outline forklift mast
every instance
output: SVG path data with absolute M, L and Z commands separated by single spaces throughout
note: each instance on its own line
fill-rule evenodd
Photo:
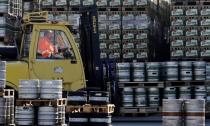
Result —
M 93 88 L 102 89 L 104 84 L 103 83 L 103 70 L 102 63 L 100 59 L 99 39 L 98 26 L 98 21 L 96 5 L 92 5 L 94 6 L 89 6 L 80 8 L 81 19 L 80 32 L 81 46 L 80 44 L 81 50 L 81 56 L 83 61 L 85 72 L 86 79 L 89 81 L 86 83 L 88 88 Z

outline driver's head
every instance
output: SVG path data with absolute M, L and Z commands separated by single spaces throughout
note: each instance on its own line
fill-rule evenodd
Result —
M 53 31 L 51 30 L 49 30 L 45 32 L 44 36 L 48 37 L 50 40 L 53 36 Z

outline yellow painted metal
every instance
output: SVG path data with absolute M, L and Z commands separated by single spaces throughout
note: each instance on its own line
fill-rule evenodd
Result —
M 86 87 L 85 76 L 83 65 L 79 50 L 72 35 L 68 29 L 65 23 L 54 23 L 46 22 L 44 23 L 30 23 L 30 25 L 33 25 L 33 28 L 31 40 L 29 53 L 29 57 L 24 59 L 26 62 L 17 61 L 15 62 L 8 62 L 7 69 L 7 76 L 8 86 L 12 87 L 16 89 L 17 89 L 18 85 L 20 79 L 37 79 L 46 80 L 51 79 L 49 80 L 59 79 L 63 80 L 64 85 L 64 90 L 67 91 L 75 91 Z M 76 63 L 72 63 L 70 59 L 36 59 L 36 52 L 38 43 L 39 33 L 41 29 L 47 30 L 47 29 L 63 31 L 67 36 L 70 42 L 70 44 L 72 48 L 75 55 L 76 61 Z M 56 73 L 55 70 L 57 68 L 61 68 L 63 71 L 60 73 Z M 20 52 L 22 52 L 23 47 L 22 49 L 22 44 Z M 21 57 L 20 58 L 20 60 L 24 60 Z
M 23 18 L 24 23 L 34 22 L 47 21 L 48 19 L 48 12 L 46 11 L 43 11 L 39 12 L 34 12 L 26 13 Z
M 69 22 L 65 21 L 49 21 L 48 16 L 48 11 L 42 11 L 38 12 L 33 12 L 25 13 L 24 17 L 23 18 L 24 24 L 38 24 L 42 25 L 40 24 L 44 25 L 47 24 L 54 25 L 52 24 L 61 25 L 69 25 Z
M 20 78 L 21 79 L 29 79 L 28 63 L 23 61 L 9 61 L 8 63 L 7 61 L 6 72 L 7 86 L 14 88 L 16 91 L 18 88 Z

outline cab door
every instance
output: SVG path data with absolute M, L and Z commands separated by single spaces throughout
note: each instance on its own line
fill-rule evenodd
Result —
M 50 26 L 36 26 L 35 28 L 36 36 L 34 40 L 33 56 L 31 58 L 31 68 L 33 72 L 31 72 L 31 76 L 32 78 L 45 79 L 59 79 L 63 80 L 64 85 L 64 90 L 68 91 L 70 90 L 74 90 L 74 91 L 85 87 L 85 78 L 84 71 L 80 55 L 77 47 L 74 40 L 73 41 L 73 37 L 69 31 L 65 26 L 53 26 L 53 27 L 49 25 Z M 43 37 L 46 37 L 46 32 L 50 32 L 49 31 L 53 34 L 51 38 L 45 38 L 44 39 L 50 41 L 53 46 L 54 49 L 52 54 L 51 54 L 47 57 L 42 55 L 39 51 L 40 45 L 39 46 L 40 40 L 43 40 Z

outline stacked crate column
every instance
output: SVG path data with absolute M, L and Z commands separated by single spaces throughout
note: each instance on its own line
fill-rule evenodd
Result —
M 170 33 L 169 37 L 171 54 L 171 58 L 183 57 L 185 53 L 184 48 L 185 42 L 185 38 L 184 34 L 185 30 L 185 18 L 184 16 L 185 10 L 184 6 L 180 6 L 172 5 L 170 7 L 171 12 L 170 20 L 171 24 L 170 25 Z
M 109 12 L 108 15 L 108 28 L 109 34 L 108 32 L 109 36 L 108 34 L 109 41 L 108 43 L 109 53 L 110 51 L 109 55 L 109 58 L 112 59 L 120 59 L 121 57 L 121 12 L 119 7 L 118 9 L 116 9 L 117 11 L 114 10 Z
M 135 47 L 135 19 L 134 12 L 130 11 L 122 11 L 122 38 L 123 36 L 122 40 L 122 44 L 123 59 L 134 59 L 135 57 L 134 51 Z
M 199 56 L 199 38 L 200 34 L 199 25 L 199 5 L 195 4 L 197 3 L 192 4 L 188 3 L 188 5 L 185 5 L 185 12 L 186 24 L 185 22 L 186 26 L 185 33 L 186 38 L 185 51 L 185 57 L 188 58 L 198 58 Z
M 108 58 L 113 59 L 117 59 L 119 60 L 121 56 L 121 9 L 118 7 L 108 7 L 104 8 L 100 7 L 98 8 L 99 30 L 99 35 L 101 54 L 101 59 L 105 59 Z
M 108 13 L 105 11 L 100 11 L 99 9 L 98 14 L 98 25 L 99 33 L 100 49 L 100 57 L 101 59 L 105 59 L 108 58 L 109 53 L 108 52 L 108 34 L 106 33 L 108 30 Z
M 133 60 L 137 60 L 144 61 L 148 59 L 149 45 L 149 26 L 150 22 L 149 11 L 149 2 L 146 0 L 144 1 L 134 1 L 134 5 L 133 6 L 132 1 L 127 2 L 127 4 L 124 0 L 123 4 L 122 11 L 122 42 L 123 46 L 122 51 L 123 60 L 131 61 Z
M 22 5 L 21 7 L 19 6 L 23 4 L 22 3 L 22 2 L 18 0 L 14 1 L 7 1 L 5 0 L 0 2 L 0 43 L 3 45 L 14 45 L 13 41 L 16 37 L 15 30 L 16 32 L 19 25 L 18 25 L 15 17 L 13 17 L 14 16 L 22 16 Z M 14 15 L 12 16 L 11 17 L 9 14 Z
M 199 12 L 200 16 L 200 55 L 202 58 L 206 58 L 210 56 L 210 12 L 209 14 L 210 9 L 209 2 L 201 1 L 200 4 L 200 14 Z

